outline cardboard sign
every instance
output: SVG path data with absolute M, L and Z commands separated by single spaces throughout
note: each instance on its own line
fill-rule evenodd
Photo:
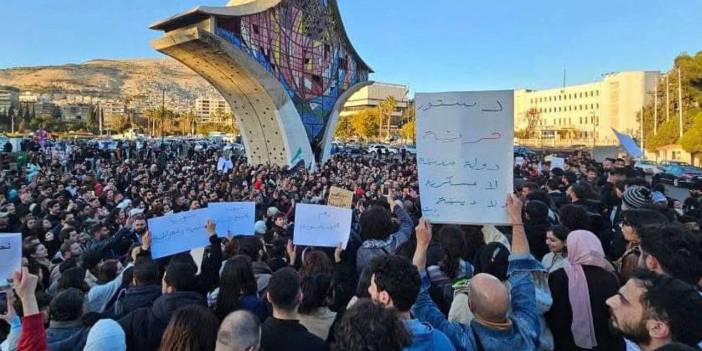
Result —
M 354 193 L 351 191 L 333 186 L 332 186 L 329 193 L 328 200 L 328 205 L 336 207 L 345 208 L 351 208 L 353 204 L 353 199 Z

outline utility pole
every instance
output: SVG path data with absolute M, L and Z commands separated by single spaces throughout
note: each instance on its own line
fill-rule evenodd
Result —
M 665 79 L 666 77 L 666 122 L 668 122 L 670 118 L 670 107 L 669 88 L 669 73 L 667 73 Z
M 679 137 L 682 138 L 684 132 L 683 127 L 684 129 L 683 122 L 683 115 L 682 94 L 681 73 L 681 71 L 679 67 L 678 69 L 678 96 L 679 100 L 678 103 L 679 125 Z
M 102 121 L 100 108 L 99 101 L 95 112 L 98 120 L 99 130 L 99 135 L 102 136 L 103 132 L 103 121 Z
M 654 115 L 653 134 L 654 136 L 657 135 L 657 118 L 658 110 L 657 112 L 658 106 L 658 84 L 659 82 L 658 79 L 655 85 L 654 100 Z
M 165 111 L 165 88 L 163 88 L 162 91 L 162 102 L 161 119 L 160 130 L 161 138 L 162 143 L 164 139 L 164 126 L 163 126 Z

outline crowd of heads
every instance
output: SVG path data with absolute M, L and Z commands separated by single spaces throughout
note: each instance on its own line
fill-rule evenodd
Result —
M 9 293 L 0 333 L 4 338 L 3 349 L 20 349 L 34 337 L 24 332 L 30 323 L 23 311 L 31 298 L 42 317 L 48 349 L 127 350 L 333 350 L 474 349 L 476 344 L 491 350 L 492 341 L 474 323 L 495 330 L 531 329 L 537 338 L 531 341 L 522 333 L 523 343 L 511 346 L 543 350 L 580 349 L 623 349 L 626 341 L 646 349 L 676 342 L 693 348 L 702 341 L 702 300 L 699 290 L 702 279 L 702 248 L 699 229 L 702 221 L 702 184 L 693 184 L 686 199 L 670 198 L 660 180 L 632 167 L 626 159 L 607 159 L 600 163 L 581 152 L 565 155 L 565 168 L 552 168 L 543 155 L 523 157 L 514 167 L 515 189 L 512 202 L 519 212 L 509 225 L 434 225 L 425 244 L 416 159 L 410 154 L 337 156 L 314 168 L 247 164 L 245 156 L 187 142 L 123 142 L 111 149 L 87 142 L 60 142 L 47 147 L 31 147 L 15 156 L 0 175 L 0 232 L 22 233 L 25 275 L 38 277 L 32 296 L 18 290 L 15 299 Z M 256 236 L 219 238 L 215 222 L 206 224 L 210 244 L 197 262 L 189 252 L 153 260 L 148 219 L 206 207 L 213 202 L 253 201 L 256 205 Z M 296 247 L 292 244 L 296 203 L 325 204 L 332 185 L 353 191 L 353 223 L 347 248 Z M 515 301 L 534 307 L 536 319 L 525 318 Z M 527 252 L 522 252 L 521 229 L 526 240 Z M 423 344 L 422 335 L 434 344 Z

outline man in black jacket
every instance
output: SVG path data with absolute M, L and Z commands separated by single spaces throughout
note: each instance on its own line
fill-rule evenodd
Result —
M 167 268 L 162 283 L 162 296 L 155 300 L 152 307 L 141 308 L 130 313 L 118 321 L 125 331 L 128 351 L 149 351 L 158 349 L 164 332 L 173 314 L 178 308 L 189 305 L 200 305 L 207 308 L 207 302 L 203 295 L 193 292 L 197 287 L 196 271 L 190 265 L 181 263 L 171 263 Z
M 124 316 L 128 313 L 142 307 L 151 307 L 156 299 L 161 296 L 161 287 L 159 283 L 159 266 L 148 258 L 138 258 L 133 269 L 132 285 L 120 291 L 115 302 L 113 314 L 116 318 L 120 318 Z
M 299 274 L 292 268 L 283 268 L 273 274 L 269 283 L 267 297 L 273 308 L 273 316 L 268 318 L 262 325 L 261 345 L 263 350 L 314 351 L 319 350 L 323 351 L 328 349 L 322 340 L 309 332 L 306 328 L 299 323 L 298 316 L 298 307 L 302 299 Z

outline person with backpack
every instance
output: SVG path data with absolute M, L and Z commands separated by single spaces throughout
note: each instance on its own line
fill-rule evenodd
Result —
M 465 244 L 463 231 L 457 226 L 444 226 L 438 233 L 438 241 L 444 256 L 437 264 L 427 267 L 426 272 L 429 277 L 431 283 L 430 294 L 444 314 L 448 314 L 454 295 L 454 284 L 460 284 L 473 276 L 474 268 L 470 263 L 462 259 L 463 251 Z

